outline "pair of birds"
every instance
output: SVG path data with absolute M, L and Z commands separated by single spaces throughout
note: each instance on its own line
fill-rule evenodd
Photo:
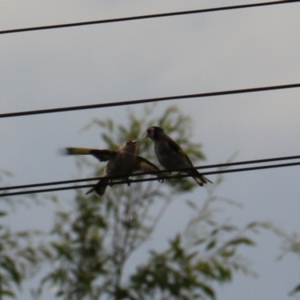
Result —
M 95 191 L 99 196 L 104 195 L 106 188 L 112 181 L 108 177 L 115 176 L 128 178 L 133 173 L 137 171 L 141 171 L 154 174 L 161 169 L 159 168 L 145 158 L 136 155 L 137 145 L 137 141 L 127 140 L 117 151 L 109 150 L 104 150 L 85 148 L 66 148 L 66 153 L 72 155 L 92 155 L 101 161 L 107 161 L 107 164 L 104 170 L 102 178 L 100 180 L 87 194 Z M 181 172 L 191 175 L 200 186 L 208 182 L 213 183 L 194 168 L 192 163 L 188 156 L 184 152 L 179 145 L 168 136 L 161 127 L 153 126 L 148 128 L 144 136 L 150 138 L 154 143 L 155 153 L 160 164 L 169 172 L 173 170 L 192 168 L 190 170 Z

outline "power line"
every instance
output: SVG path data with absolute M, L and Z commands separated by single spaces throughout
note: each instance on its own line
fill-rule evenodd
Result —
M 267 163 L 271 162 L 280 161 L 293 160 L 300 159 L 300 154 L 295 156 L 290 156 L 270 158 L 255 160 L 251 160 L 235 162 L 219 164 L 214 164 L 203 166 L 194 167 L 196 169 L 200 169 L 221 168 L 240 165 L 253 164 Z M 73 183 L 77 183 L 85 181 L 93 181 L 98 180 L 102 177 L 91 177 L 93 178 L 77 179 L 73 180 L 55 181 L 42 183 L 23 185 L 14 186 L 8 187 L 4 187 L 0 188 L 0 191 L 18 189 L 31 188 L 36 187 L 56 185 L 60 185 Z M 106 177 L 106 179 L 116 179 L 125 178 L 123 177 L 114 176 Z M 135 173 L 136 176 L 149 174 L 150 173 L 141 172 L 139 173 Z M 189 168 L 185 169 L 179 169 L 173 171 L 186 171 L 191 169 Z M 155 172 L 155 174 L 165 173 L 165 170 Z
M 90 25 L 102 24 L 120 22 L 148 19 L 157 18 L 168 17 L 184 15 L 204 13 L 232 10 L 250 8 L 267 6 L 299 2 L 299 0 L 287 0 L 283 1 L 275 1 L 260 3 L 253 3 L 241 5 L 227 6 L 211 8 L 194 10 L 174 12 L 154 14 L 145 15 L 137 16 L 116 18 L 100 20 L 81 22 L 62 24 L 43 26 L 23 28 L 4 30 L 0 31 L 0 34 L 7 34 L 32 31 L 45 30 L 74 27 Z
M 242 89 L 230 90 L 211 92 L 192 94 L 152 98 L 133 100 L 114 102 L 109 102 L 100 104 L 96 104 L 75 106 L 47 109 L 26 111 L 6 113 L 0 114 L 0 118 L 17 117 L 31 115 L 54 113 L 64 112 L 71 111 L 92 109 L 119 106 L 131 105 L 148 103 L 152 102 L 156 102 L 172 100 L 187 99 L 196 98 L 211 97 L 229 95 L 238 94 L 267 91 L 285 89 L 298 88 L 300 87 L 300 83 L 294 83 L 296 84 L 291 84 L 270 86 L 250 88 Z
M 240 172 L 258 170 L 273 168 L 289 167 L 293 166 L 300 165 L 300 162 L 297 162 L 293 163 L 279 164 L 273 165 L 269 165 L 257 167 L 242 168 L 227 170 L 222 170 L 203 173 L 201 174 L 205 175 L 220 174 L 227 173 Z M 34 190 L 25 191 L 0 194 L 0 197 L 4 197 L 20 195 L 29 194 L 49 192 L 67 190 L 73 189 L 88 188 L 94 187 L 94 183 L 89 185 L 70 186 L 64 187 L 54 188 Z M 156 181 L 159 179 L 155 177 L 150 177 L 152 178 L 138 179 L 133 179 L 117 181 L 113 183 L 113 185 L 120 184 L 127 184 L 143 182 L 152 181 Z M 189 177 L 192 175 L 173 175 L 175 176 L 170 176 L 163 178 L 166 179 L 177 179 L 182 178 Z
M 221 168 L 240 165 L 253 164 L 270 162 L 279 161 L 300 159 L 300 156 L 289 156 L 285 157 L 280 157 L 264 159 L 256 160 L 243 161 L 230 163 L 209 165 L 194 168 L 198 169 Z M 300 162 L 292 162 L 294 163 L 275 164 L 271 164 L 267 165 L 233 169 L 229 170 L 220 170 L 208 172 L 203 172 L 202 175 L 208 175 L 239 172 L 258 170 L 274 168 L 289 167 L 293 166 L 300 165 Z M 85 181 L 92 181 L 101 179 L 101 177 L 93 177 L 93 178 L 70 180 L 61 181 L 57 181 L 42 183 L 35 184 L 14 186 L 10 187 L 6 187 L 0 188 L 0 191 L 38 187 L 45 186 L 57 185 L 82 182 Z M 73 189 L 84 188 L 89 188 L 94 186 L 94 184 L 88 184 L 84 185 L 60 187 L 43 189 L 31 190 L 15 192 L 11 192 L 0 194 L 0 197 L 4 197 L 11 196 L 28 194 L 48 192 L 67 190 Z M 160 177 L 153 177 L 149 178 L 141 178 L 115 181 L 112 185 L 119 184 L 128 184 L 140 182 L 153 181 L 160 180 Z M 191 175 L 186 174 L 184 175 L 170 175 L 162 179 L 177 179 L 186 177 L 190 177 Z M 149 173 L 137 173 L 132 175 L 138 176 L 143 175 L 149 175 Z M 106 177 L 106 179 L 119 179 L 125 177 L 117 177 Z M 161 171 L 155 174 L 166 173 L 166 169 Z M 175 171 L 182 171 L 186 169 L 181 169 L 179 170 L 172 170 Z

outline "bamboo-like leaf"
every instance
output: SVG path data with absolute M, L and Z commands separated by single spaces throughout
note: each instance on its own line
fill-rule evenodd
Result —
M 254 241 L 250 239 L 245 237 L 240 237 L 242 238 L 237 238 L 232 240 L 227 243 L 228 247 L 229 245 L 233 245 L 235 246 L 241 244 L 252 246 L 256 245 Z
M 300 292 L 300 284 L 296 286 L 289 294 L 290 296 L 294 296 L 295 294 Z

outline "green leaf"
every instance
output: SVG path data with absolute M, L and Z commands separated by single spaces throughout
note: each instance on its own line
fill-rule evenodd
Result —
M 192 201 L 191 200 L 187 200 L 186 202 L 188 206 L 192 208 L 194 210 L 198 210 L 199 209 L 197 205 Z
M 4 211 L 0 211 L 0 217 L 6 216 L 7 214 L 8 213 Z
M 7 290 L 1 290 L 0 288 L 0 296 L 7 296 L 13 298 L 15 298 L 15 294 L 11 291 Z
M 10 275 L 12 280 L 18 285 L 20 285 L 22 277 L 21 273 L 18 270 L 16 266 L 16 263 L 14 259 L 7 256 L 4 256 L 2 259 L 1 263 L 1 267 L 5 269 Z
M 223 250 L 225 251 L 221 251 L 220 254 L 222 257 L 227 258 L 234 256 L 236 252 L 236 250 L 232 250 L 228 251 L 229 250 Z
M 214 238 L 211 242 L 210 241 L 206 247 L 206 249 L 207 251 L 212 249 L 216 246 L 217 242 Z
M 225 245 L 237 245 L 242 244 L 252 246 L 256 245 L 255 244 L 255 242 L 248 238 L 244 237 L 240 238 L 237 238 L 230 241 Z
M 215 294 L 212 288 L 209 286 L 203 283 L 198 283 L 198 286 L 202 289 L 204 293 L 212 299 L 216 299 Z
M 196 246 L 200 245 L 207 241 L 207 238 L 202 238 L 197 240 L 196 240 L 193 245 Z
M 300 284 L 296 286 L 289 294 L 291 296 L 295 295 L 296 293 L 300 292 Z

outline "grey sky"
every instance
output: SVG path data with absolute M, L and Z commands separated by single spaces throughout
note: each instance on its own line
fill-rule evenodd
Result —
M 299 3 L 267 7 L 111 24 L 45 31 L 0 35 L 0 86 L 1 112 L 7 112 L 164 96 L 300 82 L 300 32 Z M 299 154 L 299 89 L 269 92 L 168 102 L 158 104 L 155 110 L 157 114 L 169 105 L 176 104 L 195 121 L 194 135 L 190 138 L 195 142 L 201 142 L 207 159 L 206 163 L 217 163 L 225 161 L 238 151 L 237 161 Z M 66 146 L 104 146 L 96 129 L 79 134 L 80 129 L 92 119 L 111 117 L 126 124 L 125 107 L 112 108 L 5 119 L 1 119 L 0 168 L 12 171 L 15 176 L 8 181 L 10 185 L 76 178 L 78 174 L 72 159 L 58 156 L 57 150 Z M 71 0 L 33 1 L 7 0 L 0 2 L 0 30 L 24 27 L 102 19 L 144 14 L 239 4 L 259 1 L 198 1 L 149 1 L 133 0 L 129 1 Z M 253 220 L 270 220 L 288 232 L 299 231 L 300 226 L 299 185 L 300 167 L 293 167 L 226 175 L 218 194 L 241 202 L 243 209 L 232 208 L 224 210 L 222 218 L 229 218 L 241 225 Z M 290 299 L 286 294 L 300 281 L 298 259 L 291 255 L 276 263 L 276 256 L 279 252 L 279 242 L 270 234 L 263 233 L 258 238 L 258 247 L 246 252 L 259 276 L 255 279 L 238 274 L 231 285 L 217 287 L 220 300 Z M 180 229 L 180 219 L 186 220 L 183 201 L 186 197 L 178 197 L 159 226 L 168 234 Z M 38 212 L 26 211 L 14 226 L 21 229 L 25 225 L 38 226 L 45 220 L 51 221 L 48 209 L 39 208 Z M 188 196 L 200 200 L 205 199 L 205 190 L 200 189 Z M 161 248 L 165 236 L 157 234 L 151 243 Z M 59 197 L 70 198 L 73 192 L 61 192 Z M 141 249 L 136 255 L 142 259 L 144 254 Z M 135 106 L 131 108 L 138 112 L 143 107 Z M 44 296 L 46 300 L 55 299 L 50 295 Z

